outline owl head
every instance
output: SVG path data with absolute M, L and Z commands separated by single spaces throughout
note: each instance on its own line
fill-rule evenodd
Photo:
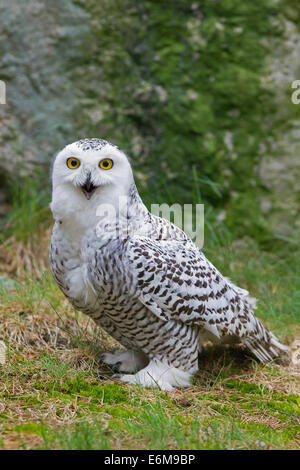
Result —
M 77 211 L 95 211 L 97 206 L 102 203 L 111 204 L 117 204 L 120 197 L 128 195 L 133 182 L 133 176 L 131 166 L 126 155 L 114 145 L 104 140 L 95 138 L 81 140 L 68 145 L 62 150 L 57 155 L 54 162 L 52 176 L 53 189 L 51 207 L 54 217 L 62 218 L 64 214 L 71 214 Z

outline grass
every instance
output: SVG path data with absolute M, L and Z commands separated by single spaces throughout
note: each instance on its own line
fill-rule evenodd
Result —
M 0 368 L 0 448 L 49 449 L 300 449 L 300 421 L 299 368 L 287 359 L 263 367 L 238 349 L 207 349 L 200 359 L 200 369 L 191 387 L 171 393 L 125 385 L 112 378 L 112 371 L 97 363 L 101 351 L 118 347 L 116 343 L 84 316 L 74 311 L 57 287 L 47 269 L 40 267 L 41 277 L 30 277 L 22 267 L 19 277 L 13 261 L 16 251 L 11 244 L 11 250 L 0 251 L 1 272 L 6 272 L 16 280 L 15 290 L 2 289 L 0 305 L 1 338 L 7 345 L 7 360 Z M 260 253 L 255 243 L 245 240 L 230 247 L 215 246 L 207 249 L 208 256 L 225 273 L 260 299 L 258 315 L 282 340 L 291 345 L 299 335 L 300 289 L 299 267 L 295 253 Z M 42 252 L 46 253 L 49 231 L 38 242 L 43 245 Z M 41 258 L 40 265 L 45 267 L 46 261 Z
M 207 232 L 204 251 L 209 258 L 222 272 L 259 299 L 257 315 L 283 342 L 290 345 L 290 357 L 267 365 L 260 365 L 238 348 L 207 348 L 199 359 L 199 370 L 191 387 L 171 393 L 125 385 L 112 378 L 113 371 L 97 362 L 102 351 L 118 348 L 115 341 L 94 325 L 90 319 L 75 311 L 56 286 L 48 267 L 49 216 L 40 201 L 32 201 L 36 196 L 23 190 L 16 197 L 13 215 L 8 222 L 8 237 L 2 239 L 0 250 L 0 275 L 13 280 L 15 286 L 0 284 L 0 338 L 7 346 L 6 362 L 0 365 L 0 448 L 7 449 L 300 449 L 300 368 L 293 361 L 299 351 L 300 329 L 300 249 L 293 243 L 274 240 L 274 249 L 265 251 L 251 238 L 234 241 L 212 209 L 206 211 Z M 201 202 L 201 194 L 195 190 L 195 202 Z M 27 209 L 28 217 L 18 217 Z

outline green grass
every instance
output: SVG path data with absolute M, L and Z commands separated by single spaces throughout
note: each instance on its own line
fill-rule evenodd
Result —
M 18 240 L 27 241 L 35 235 L 49 223 L 50 213 L 48 206 L 50 200 L 48 188 L 42 186 L 38 173 L 30 178 L 21 178 L 18 183 L 14 182 L 9 185 L 9 192 L 11 207 L 11 211 L 8 216 L 5 231 L 1 234 L 0 241 L 2 241 L 9 236 L 13 236 Z M 43 175 L 43 182 L 45 177 Z
M 154 449 L 220 449 L 293 448 L 299 448 L 299 419 L 300 415 L 299 398 L 296 394 L 287 394 L 282 383 L 280 392 L 272 392 L 269 386 L 274 380 L 272 367 L 258 368 L 252 372 L 260 382 L 262 373 L 267 381 L 264 387 L 251 383 L 251 372 L 244 373 L 244 381 L 233 380 L 234 371 L 229 364 L 212 387 L 205 385 L 200 373 L 195 385 L 187 390 L 170 394 L 156 390 L 147 390 L 137 387 L 131 387 L 97 379 L 95 373 L 77 375 L 77 371 L 64 364 L 63 369 L 66 376 L 61 382 L 61 372 L 53 374 L 53 364 L 41 374 L 41 364 L 32 362 L 31 368 L 40 375 L 40 381 L 35 386 L 31 393 L 20 395 L 16 393 L 3 398 L 12 403 L 12 410 L 16 407 L 26 407 L 32 414 L 40 409 L 40 422 L 34 422 L 28 415 L 28 421 L 18 425 L 14 425 L 8 421 L 3 427 L 4 447 L 11 434 L 17 434 L 26 448 L 31 448 L 32 436 L 39 437 L 36 448 L 89 449 L 143 448 Z M 40 400 L 31 400 L 38 390 Z M 55 403 L 55 415 L 49 416 L 49 410 L 52 410 Z M 2 420 L 9 417 L 2 413 Z M 72 381 L 67 376 L 76 376 Z
M 300 449 L 300 397 L 299 369 L 287 360 L 264 366 L 259 364 L 239 349 L 208 349 L 199 358 L 199 370 L 191 387 L 171 393 L 122 384 L 112 377 L 112 371 L 98 363 L 99 353 L 119 347 L 116 343 L 86 317 L 74 310 L 58 289 L 47 266 L 49 240 L 42 230 L 47 219 L 42 200 L 36 201 L 35 191 L 24 189 L 15 198 L 15 204 L 7 236 L 14 235 L 0 252 L 0 274 L 9 272 L 15 283 L 15 290 L 0 289 L 0 340 L 4 340 L 7 346 L 7 360 L 0 368 L 0 448 L 49 449 Z M 219 270 L 259 299 L 257 315 L 282 341 L 291 344 L 300 335 L 300 250 L 293 242 L 274 239 L 265 243 L 246 238 L 236 241 L 223 223 L 218 221 L 214 209 L 206 206 L 205 213 L 206 230 L 204 252 Z M 194 171 L 193 203 L 202 202 L 199 187 L 199 176 Z M 21 258 L 37 261 L 34 272 Z M 209 184 L 217 195 L 220 188 L 208 180 L 200 184 Z M 27 210 L 28 218 L 21 214 Z M 34 243 L 27 242 L 34 237 Z
M 8 346 L 7 362 L 1 366 L 0 393 L 0 448 L 49 449 L 284 449 L 300 449 L 300 414 L 299 373 L 293 364 L 284 362 L 262 366 L 237 349 L 208 349 L 200 358 L 200 368 L 191 388 L 171 393 L 125 385 L 112 378 L 112 371 L 97 363 L 100 352 L 118 346 L 94 325 L 89 319 L 74 311 L 55 285 L 50 273 L 46 271 L 40 279 L 18 278 L 16 291 L 2 291 L 0 305 L 1 338 Z M 287 249 L 277 253 L 259 251 L 254 241 L 245 241 L 232 246 L 207 245 L 206 254 L 223 272 L 260 299 L 257 315 L 283 341 L 291 343 L 299 333 L 300 292 L 299 257 Z

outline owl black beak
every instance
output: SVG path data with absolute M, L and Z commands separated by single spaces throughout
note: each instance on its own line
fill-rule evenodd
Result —
M 87 176 L 85 183 L 81 187 L 82 190 L 85 196 L 88 200 L 90 199 L 97 186 L 94 185 L 91 180 L 91 173 L 88 173 Z

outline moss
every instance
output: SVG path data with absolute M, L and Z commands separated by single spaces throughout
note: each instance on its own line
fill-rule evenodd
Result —
M 251 383 L 248 383 L 240 381 L 233 380 L 229 380 L 227 381 L 226 382 L 226 387 L 238 390 L 243 393 L 248 394 L 253 394 L 264 395 L 269 393 L 268 391 L 263 388 Z
M 281 401 L 269 400 L 269 401 L 265 403 L 265 406 L 274 410 L 277 410 L 281 412 L 289 414 L 293 416 L 300 415 L 300 410 L 298 404 L 295 404 L 290 402 L 284 401 L 286 402 Z
M 112 406 L 105 406 L 102 411 L 109 413 L 111 417 L 118 418 L 123 418 L 127 419 L 135 416 L 136 412 L 136 408 L 130 409 L 126 408 L 128 407 L 120 406 L 119 406 L 115 404 Z
M 15 426 L 12 430 L 17 432 L 29 434 L 33 434 L 41 436 L 45 433 L 45 431 L 49 429 L 49 428 L 43 425 L 37 423 L 31 422 L 27 423 L 26 423 Z
M 265 442 L 277 445 L 279 444 L 283 444 L 291 440 L 296 438 L 299 432 L 299 426 L 295 427 L 291 427 L 282 429 L 272 429 L 268 426 L 261 423 L 256 423 L 251 422 L 247 423 L 240 423 L 241 427 L 251 433 L 251 440 L 258 438 L 262 438 Z
M 65 394 L 78 394 L 87 397 L 91 397 L 99 399 L 105 403 L 114 403 L 127 402 L 130 395 L 130 391 L 125 387 L 121 387 L 117 384 L 110 384 L 100 385 L 95 382 L 91 383 L 80 379 L 76 379 L 74 380 L 67 380 L 56 388 L 57 391 L 61 391 Z
M 287 395 L 282 395 L 278 393 L 273 393 L 271 397 L 275 400 L 281 401 L 285 401 L 296 404 L 298 406 L 300 406 L 300 395 L 295 394 Z
M 210 408 L 216 411 L 220 414 L 226 416 L 235 416 L 235 415 L 237 411 L 232 405 L 220 404 L 221 405 L 212 404 L 214 405 L 210 405 Z

